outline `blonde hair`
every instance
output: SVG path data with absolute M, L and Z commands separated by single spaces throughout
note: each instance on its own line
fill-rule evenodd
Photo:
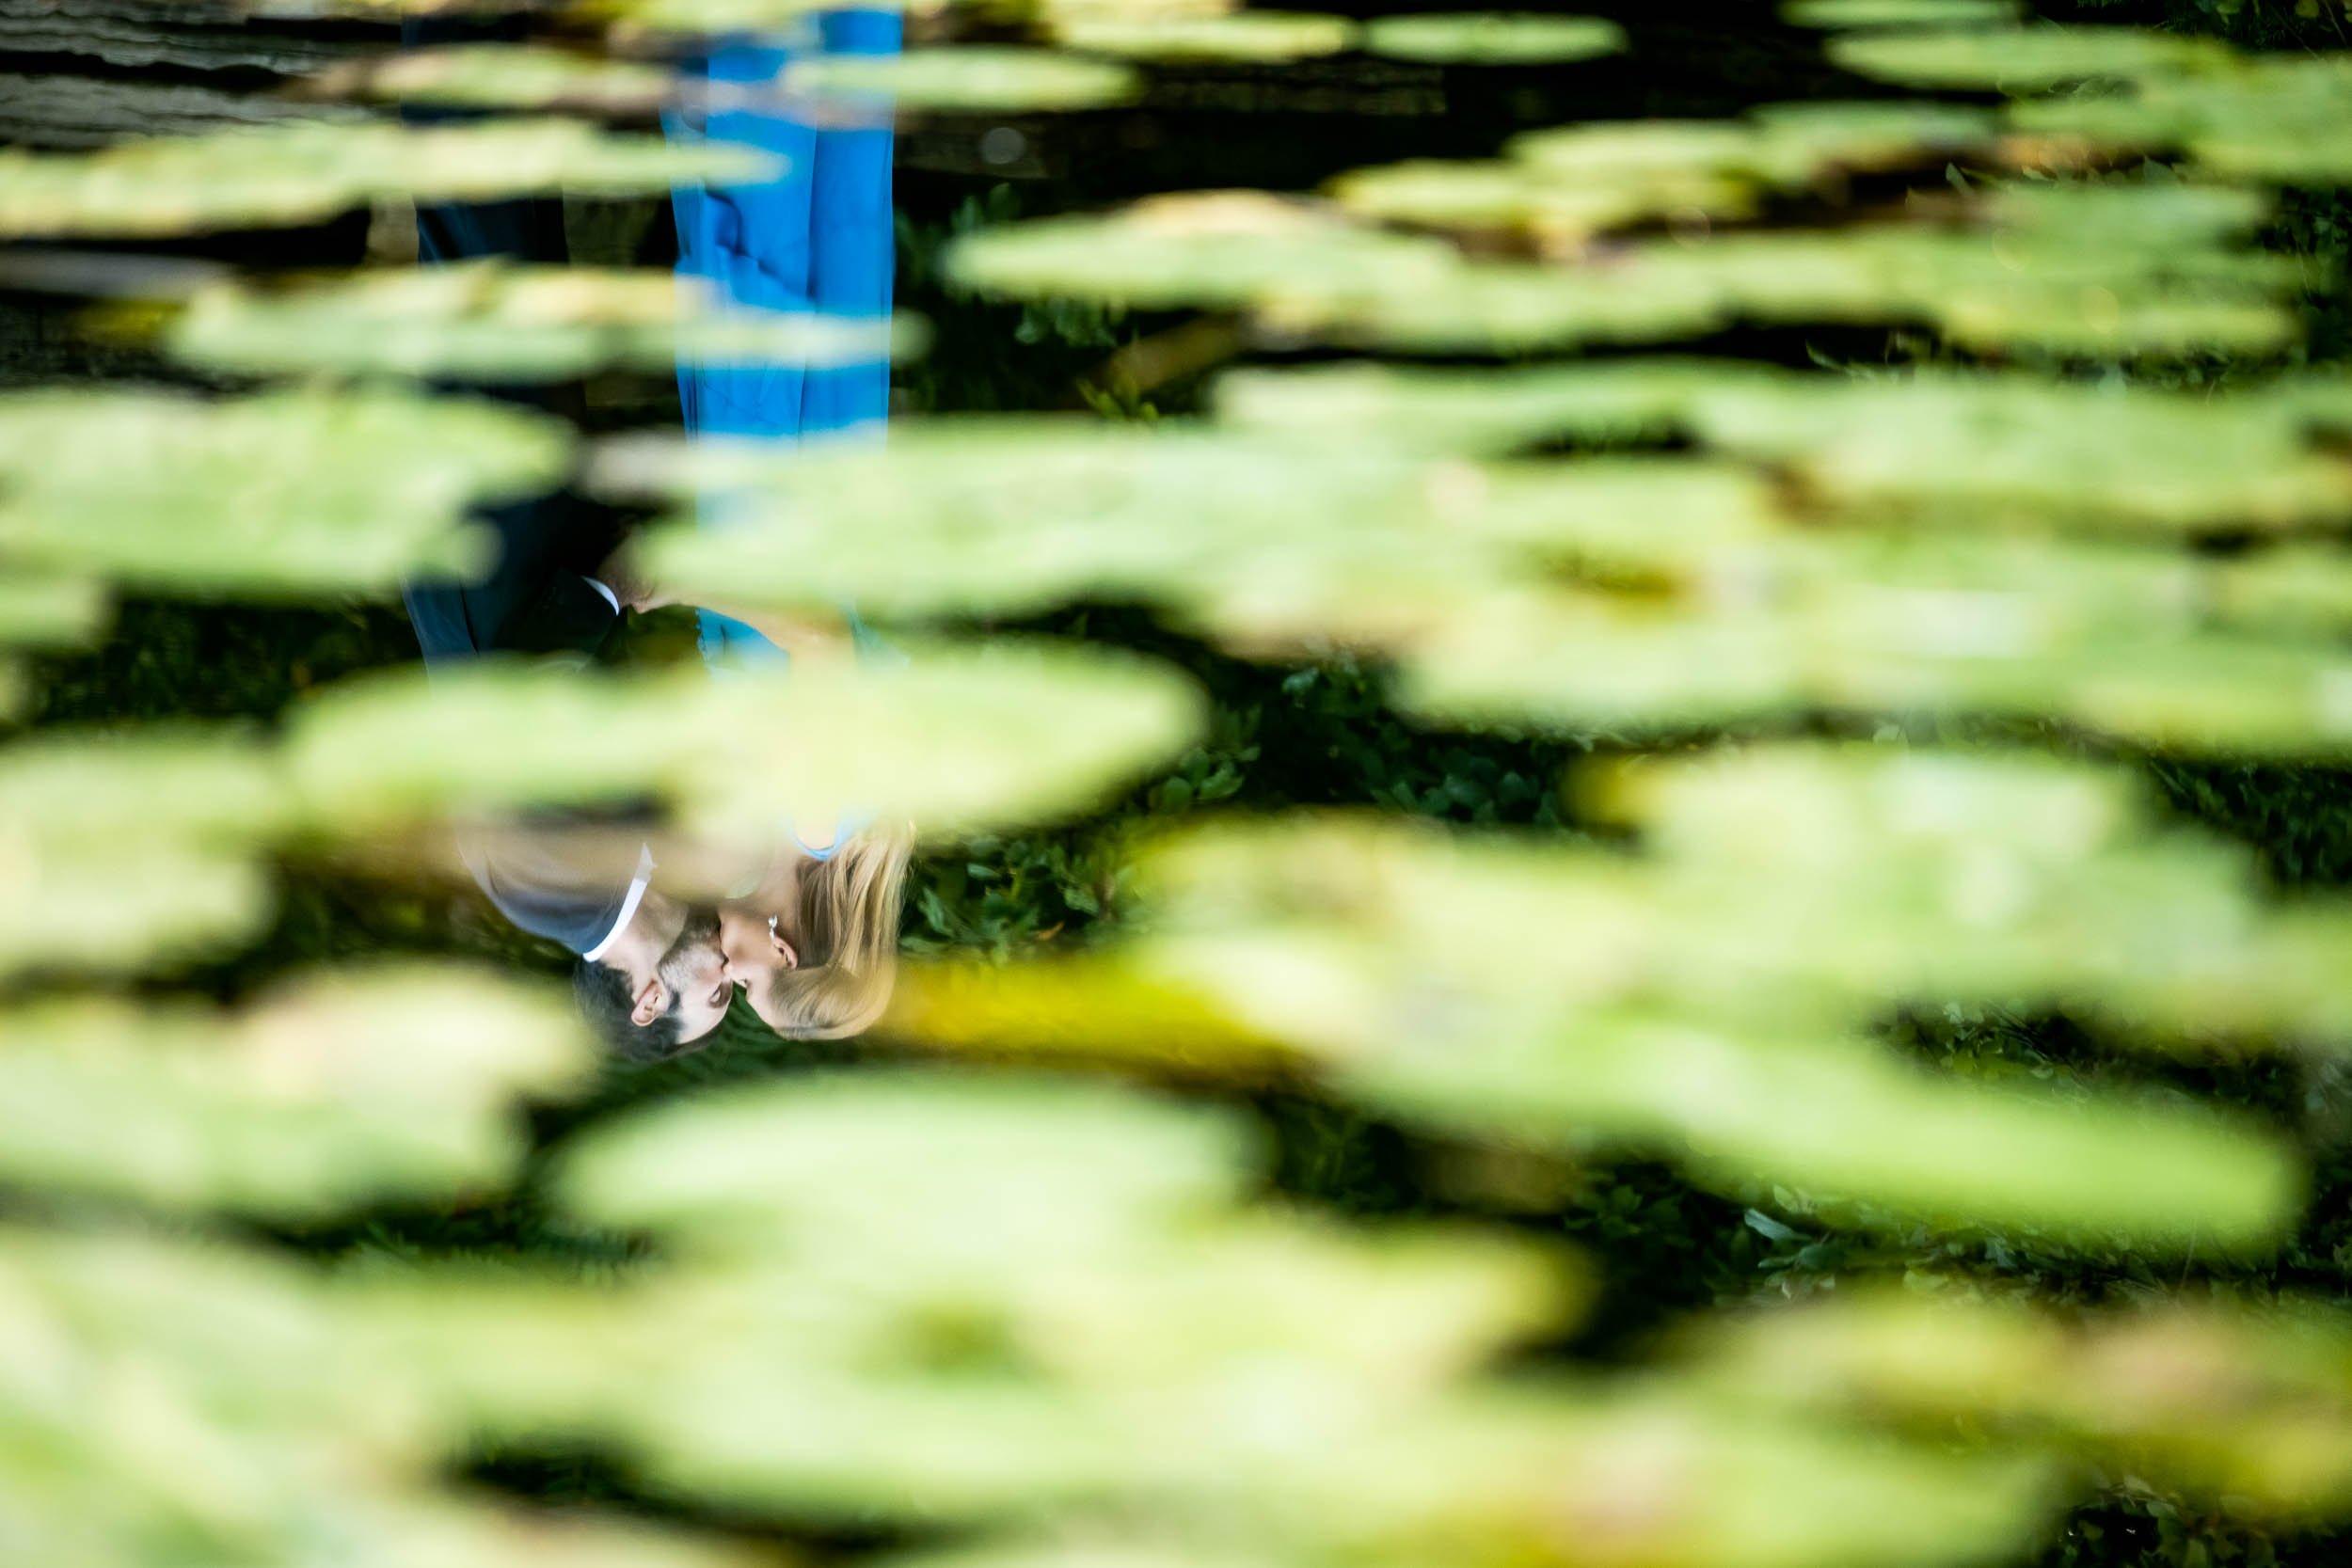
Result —
M 855 1035 L 871 1026 L 883 1013 L 894 988 L 903 882 L 911 855 L 911 835 L 901 830 L 875 828 L 850 838 L 826 860 L 804 870 L 800 881 L 799 966 L 774 975 L 761 1015 L 772 1030 L 787 1039 L 833 1039 Z

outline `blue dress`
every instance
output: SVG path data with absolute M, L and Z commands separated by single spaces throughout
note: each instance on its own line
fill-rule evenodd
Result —
M 681 277 L 698 278 L 724 306 L 754 311 L 818 312 L 862 318 L 886 317 L 891 308 L 896 256 L 891 185 L 893 141 L 886 104 L 876 104 L 870 126 L 823 130 L 782 115 L 728 108 L 693 122 L 675 113 L 664 119 L 671 137 L 746 144 L 783 155 L 789 166 L 779 180 L 742 187 L 679 186 L 673 191 Z M 869 363 L 813 370 L 792 363 L 678 367 L 683 424 L 688 432 L 791 442 L 880 431 L 888 415 L 889 366 L 879 358 Z M 771 84 L 794 57 L 808 53 L 890 55 L 901 46 L 898 12 L 844 9 L 811 18 L 795 39 L 733 41 L 718 48 L 700 64 L 712 83 Z M 740 621 L 707 610 L 699 612 L 700 647 L 715 673 L 785 658 L 784 652 Z M 705 504 L 704 526 L 724 526 L 723 509 Z

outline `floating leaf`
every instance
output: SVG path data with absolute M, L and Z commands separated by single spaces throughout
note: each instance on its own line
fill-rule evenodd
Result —
M 1832 29 L 1892 27 L 1935 27 L 2002 24 L 2013 21 L 2021 8 L 2018 0 L 1792 0 L 1783 8 L 1783 18 L 1798 25 Z
M 1866 1291 L 1687 1336 L 1709 1375 L 1744 1395 L 1778 1403 L 1889 1418 L 1988 1422 L 2018 1438 L 2058 1443 L 2098 1463 L 2125 1465 L 2153 1481 L 2252 1513 L 2294 1519 L 2342 1517 L 2352 1500 L 2352 1331 L 2341 1315 L 2292 1298 L 2273 1307 L 2106 1311 L 2071 1323 L 2022 1306 Z
M 501 405 L 373 392 L 279 392 L 213 403 L 167 393 L 54 390 L 0 398 L 0 557 L 56 571 L 106 573 L 119 581 L 164 593 L 291 594 L 387 590 L 416 573 L 476 571 L 487 563 L 488 538 L 463 518 L 470 505 L 540 491 L 562 476 L 566 433 L 557 421 Z
M 1833 62 L 1860 74 L 1924 87 L 1983 87 L 2021 93 L 2085 80 L 2148 78 L 2221 69 L 2233 58 L 2229 46 L 2214 39 L 2130 28 L 2038 24 L 2007 29 L 1978 28 L 1947 32 L 1895 32 L 1832 39 L 1827 47 Z
M 950 250 L 948 267 L 967 287 L 1013 295 L 1067 295 L 1116 305 L 1253 307 L 1263 324 L 1282 334 L 1435 352 L 1497 352 L 1704 335 L 1740 322 L 1921 321 L 1976 346 L 2042 343 L 2066 353 L 2114 355 L 2279 349 L 2293 339 L 2296 324 L 2280 301 L 2307 281 L 2296 262 L 2229 245 L 2202 194 L 2151 187 L 2087 190 L 2078 208 L 2058 196 L 1992 203 L 1984 214 L 2010 233 L 1923 224 L 1639 242 L 1570 266 L 1469 258 L 1450 246 L 1391 232 L 1347 228 L 1326 214 L 1250 193 L 1143 202 L 1121 214 L 1001 226 L 964 237 Z M 1601 185 L 1562 184 L 1533 164 L 1456 182 L 1444 166 L 1405 165 L 1343 179 L 1340 198 L 1381 217 L 1477 228 L 1523 227 L 1543 245 L 1579 245 L 1595 230 L 1664 206 L 1743 210 L 1752 198 L 1720 172 L 1684 180 L 1641 172 L 1651 150 L 1676 164 L 1699 157 L 1701 143 L 1719 143 L 1719 160 L 1749 145 L 1738 127 L 1692 126 L 1651 146 L 1598 144 L 1613 164 Z M 2206 235 L 2164 248 L 2115 242 L 2168 222 Z M 1818 166 L 1803 129 L 1793 133 L 1791 169 Z M 1862 130 L 1834 118 L 1831 142 Z
M 1268 10 L 1248 10 L 1221 15 L 1134 15 L 1120 11 L 1089 8 L 1056 15 L 1051 25 L 1057 40 L 1074 49 L 1140 59 L 1273 62 L 1331 55 L 1354 48 L 1359 25 L 1345 17 Z
M 1311 205 L 1255 192 L 1228 192 L 1152 198 L 1110 220 L 1067 216 L 996 227 L 961 238 L 947 252 L 946 264 L 956 281 L 968 288 L 1015 294 L 1065 294 L 1143 308 L 1184 305 L 1241 306 L 1304 283 L 1318 293 L 1442 286 L 1456 263 L 1452 247 L 1429 239 L 1365 230 Z
M 965 45 L 949 48 L 919 48 L 890 55 L 827 55 L 793 62 L 783 80 L 787 90 L 816 93 L 872 94 L 886 97 L 900 108 L 949 112 L 1089 109 L 1116 105 L 1132 100 L 1142 90 L 1139 77 L 1128 67 L 1046 51 L 1003 45 Z
M 168 346 L 183 360 L 245 374 L 319 371 L 512 382 L 564 379 L 608 365 L 666 371 L 677 363 L 819 366 L 866 363 L 907 349 L 918 334 L 903 322 L 830 315 L 728 309 L 664 271 L 608 271 L 484 261 L 361 274 L 338 282 L 268 291 L 224 283 L 199 292 L 168 329 Z
M 566 673 L 505 669 L 405 674 L 352 684 L 310 705 L 295 730 L 290 765 L 308 800 L 344 823 L 400 821 L 560 804 L 618 804 L 652 792 L 675 802 L 686 819 L 727 844 L 766 843 L 788 823 L 909 817 L 940 835 L 1064 814 L 1187 742 L 1199 723 L 1195 692 L 1166 666 L 1105 653 L 1012 643 L 976 650 L 925 652 L 896 664 L 816 663 L 809 668 L 713 682 L 700 669 L 602 683 Z
M 366 1199 L 446 1195 L 509 1178 L 524 1146 L 508 1106 L 515 1094 L 577 1087 L 596 1058 L 564 1003 L 470 975 L 419 973 L 311 980 L 234 1020 L 116 1005 L 55 1003 L 17 1008 L 4 1027 L 10 1043 L 0 1054 L 7 1136 L 0 1139 L 0 1173 L 11 1179 L 176 1208 L 222 1208 L 290 1218 L 330 1212 Z
M 2102 98 L 2069 98 L 2022 103 L 2011 109 L 2011 120 L 2031 132 L 2084 135 L 2137 151 L 2178 149 L 2217 174 L 2296 184 L 2333 184 L 2352 181 L 2352 63 L 2342 56 L 2255 57 L 2235 60 L 2228 71 L 2144 80 L 2126 95 Z
M 60 964 L 113 972 L 136 970 L 163 958 L 222 950 L 246 939 L 269 918 L 276 899 L 258 861 L 258 847 L 294 827 L 299 813 L 264 757 L 231 741 L 152 736 L 114 741 L 52 739 L 13 748 L 0 764 L 0 972 Z M 167 791 L 153 786 L 164 776 L 174 782 Z
M 1621 27 L 1606 20 L 1532 13 L 1488 12 L 1449 12 L 1396 15 L 1379 18 L 1366 24 L 1363 47 L 1370 53 L 1410 60 L 1484 65 L 1517 65 L 1576 61 L 1623 53 L 1628 44 Z
M 0 645 L 16 646 L 80 645 L 94 641 L 111 618 L 111 595 L 102 582 L 87 578 L 57 575 L 28 575 L 0 571 Z
M 0 150 L 0 236 L 155 236 L 229 228 L 310 223 L 378 198 L 407 196 L 422 200 L 480 200 L 559 188 L 617 196 L 665 190 L 677 182 L 750 182 L 774 177 L 775 164 L 763 153 L 721 144 L 675 144 L 658 137 L 611 135 L 576 121 L 518 119 L 432 128 L 379 123 L 310 124 L 233 129 L 196 136 L 124 141 L 85 155 Z
M 643 115 L 658 109 L 672 97 L 678 79 L 665 67 L 537 44 L 482 43 L 442 48 L 412 49 L 355 61 L 311 79 L 308 87 L 315 93 L 491 109 L 532 110 L 587 110 L 618 115 Z

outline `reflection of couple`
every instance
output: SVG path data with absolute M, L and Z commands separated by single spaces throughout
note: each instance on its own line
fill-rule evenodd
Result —
M 907 835 L 886 825 L 843 822 L 806 843 L 807 824 L 779 823 L 775 844 L 747 856 L 677 852 L 574 821 L 478 826 L 461 835 L 467 867 L 511 921 L 580 955 L 574 985 L 584 1013 L 619 1053 L 641 1061 L 675 1053 L 715 1030 L 738 993 L 767 1026 L 790 1038 L 839 1037 L 868 1027 L 887 1003 L 894 969 Z M 692 124 L 673 116 L 669 135 L 754 144 L 785 156 L 786 175 L 763 185 L 674 192 L 681 275 L 738 309 L 877 316 L 889 310 L 894 261 L 888 129 L 823 130 L 739 106 Z M 667 602 L 657 587 L 632 582 L 611 560 L 612 538 L 561 494 L 509 505 L 488 515 L 503 546 L 495 570 L 480 583 L 412 585 L 405 597 L 428 664 L 501 653 L 587 664 L 607 643 L 625 611 Z M 678 367 L 679 393 L 688 432 L 787 440 L 879 425 L 887 410 L 886 363 L 821 370 L 788 364 Z M 420 260 L 428 263 L 495 255 L 545 263 L 567 260 L 560 199 L 420 209 Z M 807 657 L 829 639 L 762 616 L 702 610 L 699 645 L 714 673 Z M 836 52 L 886 52 L 898 43 L 895 13 L 845 12 L 809 21 L 807 42 Z M 702 63 L 711 80 L 747 87 L 774 80 L 788 55 L 771 44 L 729 44 Z M 508 389 L 505 394 L 553 406 L 554 393 Z M 410 24 L 411 42 L 445 31 Z M 692 861 L 691 886 L 668 873 Z

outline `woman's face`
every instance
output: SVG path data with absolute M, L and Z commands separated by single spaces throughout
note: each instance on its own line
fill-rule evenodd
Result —
M 734 984 L 744 989 L 755 1006 L 764 999 L 775 975 L 798 966 L 798 955 L 780 921 L 771 922 L 769 913 L 748 905 L 723 905 L 719 911 L 719 945 L 724 958 L 727 975 Z

